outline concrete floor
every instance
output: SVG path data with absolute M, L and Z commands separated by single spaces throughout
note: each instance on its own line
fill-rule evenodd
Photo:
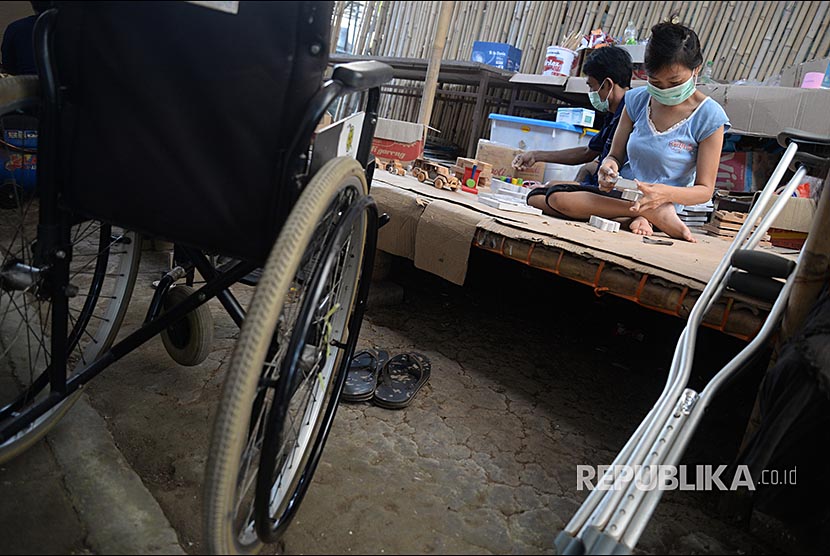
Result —
M 409 408 L 395 412 L 367 404 L 341 405 L 310 491 L 280 546 L 269 547 L 269 552 L 390 554 L 397 553 L 511 554 L 552 553 L 553 539 L 587 494 L 576 490 L 576 465 L 609 463 L 659 394 L 682 322 L 654 314 L 620 300 L 594 297 L 588 289 L 476 251 L 467 288 L 457 288 L 397 261 L 392 278 L 404 285 L 406 296 L 402 305 L 369 307 L 358 347 L 376 346 L 395 353 L 413 350 L 430 357 L 433 377 Z M 116 444 L 162 508 L 187 553 L 201 552 L 201 488 L 212 418 L 236 329 L 217 303 L 211 305 L 216 322 L 215 348 L 207 361 L 195 368 L 175 366 L 157 338 L 106 371 L 89 388 L 90 403 L 103 415 Z M 732 527 L 714 511 L 719 499 L 715 494 L 680 492 L 666 494 L 639 545 L 640 552 L 667 554 L 706 553 L 787 553 L 790 539 L 778 524 L 758 515 L 748 528 Z M 688 458 L 713 464 L 730 463 L 754 395 L 753 378 L 730 389 L 703 424 Z M 147 252 L 126 327 L 140 322 L 165 256 Z M 701 341 L 710 342 L 694 380 L 703 381 L 740 346 L 739 342 L 705 331 Z M 39 552 L 63 551 L 33 533 L 13 544 Z M 20 471 L 29 454 L 10 465 Z M 67 512 L 56 498 L 55 512 Z M 0 544 L 0 552 L 15 552 Z

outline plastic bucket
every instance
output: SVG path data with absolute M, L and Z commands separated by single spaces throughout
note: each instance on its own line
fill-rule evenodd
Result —
M 576 52 L 559 46 L 549 46 L 547 49 L 543 75 L 570 76 L 576 63 Z

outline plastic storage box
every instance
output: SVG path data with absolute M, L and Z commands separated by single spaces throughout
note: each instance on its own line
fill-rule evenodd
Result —
M 482 63 L 502 69 L 510 71 L 518 71 L 521 63 L 522 51 L 509 44 L 492 42 L 477 41 L 474 42 L 471 60 L 474 62 Z
M 36 181 L 38 133 L 37 128 L 38 124 L 37 119 L 26 116 L 12 116 L 7 118 L 6 129 L 3 130 L 2 138 L 10 147 L 5 148 L 0 154 L 0 184 L 14 183 L 28 193 L 34 192 Z
M 499 114 L 490 114 L 491 126 L 491 136 L 489 140 L 524 150 L 535 150 L 554 151 L 587 145 L 595 132 L 570 124 L 510 116 Z M 546 163 L 544 180 L 570 181 L 574 180 L 581 166 Z

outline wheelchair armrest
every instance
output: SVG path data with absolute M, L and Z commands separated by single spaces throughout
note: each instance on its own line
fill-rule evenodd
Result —
M 393 77 L 393 70 L 391 66 L 377 61 L 358 61 L 345 64 L 336 65 L 333 70 L 332 79 L 340 82 L 348 88 L 357 91 L 362 91 L 378 87 L 390 81 Z

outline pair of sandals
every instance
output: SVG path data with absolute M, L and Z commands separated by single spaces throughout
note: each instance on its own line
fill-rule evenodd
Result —
M 390 358 L 387 351 L 373 349 L 365 349 L 355 354 L 352 358 L 341 396 L 342 400 L 349 402 L 371 401 L 378 406 L 389 409 L 400 409 L 409 406 L 417 393 L 429 379 L 431 370 L 430 362 L 424 355 L 412 352 L 400 354 Z

